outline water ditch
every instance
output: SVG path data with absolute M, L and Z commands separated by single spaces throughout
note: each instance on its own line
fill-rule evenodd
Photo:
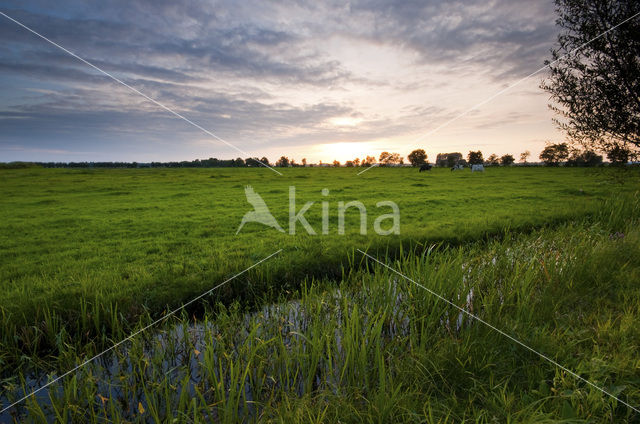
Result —
M 337 289 L 324 295 L 320 308 L 313 306 L 311 312 L 299 301 L 268 305 L 257 311 L 244 314 L 236 326 L 233 344 L 218 345 L 216 321 L 200 322 L 185 322 L 139 336 L 144 342 L 133 343 L 129 342 L 91 362 L 74 373 L 47 387 L 0 415 L 0 422 L 22 421 L 30 413 L 27 402 L 37 402 L 48 422 L 56 421 L 56 411 L 51 398 L 68 399 L 69 380 L 77 380 L 76 396 L 71 396 L 70 402 L 78 402 L 78 408 L 91 412 L 101 420 L 110 421 L 107 402 L 116 402 L 123 419 L 132 420 L 149 408 L 147 397 L 150 390 L 171 390 L 163 406 L 169 410 L 178 402 L 181 396 L 196 398 L 196 386 L 201 393 L 212 395 L 220 381 L 230 396 L 238 396 L 238 414 L 250 417 L 259 413 L 259 402 L 254 402 L 255 395 L 270 388 L 281 387 L 300 395 L 317 388 L 335 388 L 340 386 L 343 348 L 342 339 L 348 317 L 344 316 L 347 305 L 366 305 L 371 293 L 366 290 L 347 294 Z M 266 378 L 251 374 L 252 370 L 240 379 L 229 374 L 222 368 L 228 359 L 223 355 L 245 355 L 248 342 L 279 337 L 285 346 L 295 346 L 305 352 L 313 351 L 306 336 L 312 333 L 314 323 L 320 316 L 326 325 L 334 325 L 331 340 L 337 354 L 331 360 L 321 359 L 311 377 L 302 366 L 291 373 L 268 369 L 262 370 Z M 382 339 L 374 342 L 385 343 L 408 334 L 412 330 L 406 309 L 409 302 L 404 284 L 394 279 L 389 282 L 386 298 L 391 306 L 391 311 L 381 330 Z M 0 394 L 0 403 L 3 407 L 55 379 L 57 374 L 25 373 L 19 388 L 16 384 L 5 384 Z M 468 317 L 458 310 L 457 314 L 443 314 L 439 326 L 449 333 L 458 331 L 470 322 Z M 473 313 L 473 290 L 463 280 L 463 289 L 458 295 L 458 303 L 464 298 L 463 308 Z M 368 343 L 366 330 L 369 313 L 362 313 L 361 329 L 363 340 Z M 258 383 L 265 387 L 253 387 Z

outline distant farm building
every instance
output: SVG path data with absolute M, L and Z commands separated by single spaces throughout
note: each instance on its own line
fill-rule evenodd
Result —
M 436 166 L 441 167 L 451 167 L 457 165 L 466 165 L 466 161 L 463 158 L 463 153 L 455 152 L 453 153 L 438 153 L 436 160 Z

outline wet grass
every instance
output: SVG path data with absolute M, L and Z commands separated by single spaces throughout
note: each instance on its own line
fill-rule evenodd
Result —
M 58 328 L 63 326 L 79 345 L 100 341 L 115 326 L 128 326 L 147 310 L 154 315 L 175 307 L 282 247 L 283 254 L 249 275 L 215 292 L 214 299 L 227 303 L 234 300 L 252 301 L 294 290 L 308 276 L 338 278 L 352 248 L 371 248 L 391 254 L 403 249 L 419 249 L 432 243 L 459 244 L 502 233 L 505 229 L 526 230 L 592 213 L 610 192 L 630 192 L 634 185 L 612 184 L 591 170 L 526 168 L 522 169 L 488 169 L 485 174 L 456 173 L 437 169 L 426 175 L 411 169 L 374 169 L 358 177 L 354 169 L 285 169 L 283 178 L 263 169 L 143 169 L 139 170 L 49 169 L 3 170 L 0 174 L 0 277 L 3 301 L 0 305 L 0 327 L 4 336 L 0 372 L 13 366 L 23 352 L 55 353 L 60 342 Z M 261 194 L 278 220 L 286 229 L 289 185 L 296 185 L 298 210 L 305 201 L 316 201 L 306 217 L 319 234 L 312 237 L 300 229 L 294 237 L 256 224 L 247 224 L 239 235 L 234 234 L 244 213 L 251 209 L 244 196 L 245 185 L 251 185 Z M 398 204 L 401 212 L 401 235 L 378 236 L 372 232 L 372 220 L 389 209 L 378 210 L 376 202 L 390 199 Z M 369 209 L 368 235 L 359 235 L 359 219 L 353 210 L 346 214 L 346 236 L 337 235 L 337 201 L 361 200 Z M 321 233 L 321 201 L 329 201 L 331 221 L 327 236 Z M 118 322 L 103 322 L 101 318 L 113 310 L 119 314 Z M 329 188 L 329 196 L 321 196 L 322 188 Z M 83 317 L 90 310 L 91 321 Z
M 342 278 L 335 280 L 311 277 L 301 282 L 301 288 L 272 305 L 249 309 L 237 302 L 209 306 L 197 320 L 185 313 L 169 320 L 160 332 L 148 332 L 23 403 L 13 418 L 43 423 L 48 418 L 63 422 L 257 422 L 410 422 L 423 423 L 474 422 L 640 422 L 640 416 L 631 409 L 591 387 L 387 269 L 352 250 Z M 637 196 L 620 196 L 602 204 L 598 214 L 524 234 L 510 231 L 497 238 L 459 246 L 435 245 L 416 252 L 388 256 L 370 253 L 395 269 L 634 406 L 640 406 L 640 330 L 637 325 L 640 306 L 640 260 L 639 201 Z M 4 395 L 16 396 L 39 383 L 15 377 L 3 381 Z M 71 345 L 63 345 L 55 365 L 64 371 L 83 359 Z M 104 316 L 86 318 L 97 323 L 118 322 L 118 311 L 106 311 Z M 126 334 L 116 326 L 111 330 L 122 338 Z M 140 327 L 152 318 L 142 314 Z
M 453 173 L 443 169 L 421 174 L 412 169 L 374 169 L 357 178 L 353 169 L 284 169 L 286 179 L 258 169 L 118 170 L 25 169 L 0 171 L 0 277 L 3 299 L 0 305 L 0 401 L 5 404 L 25 390 L 47 382 L 47 370 L 58 375 L 280 248 L 282 254 L 233 281 L 165 323 L 163 333 L 149 332 L 23 403 L 13 419 L 40 422 L 168 421 L 193 422 L 246 420 L 384 422 L 536 421 L 578 418 L 601 422 L 639 419 L 623 407 L 492 332 L 459 316 L 459 312 L 362 257 L 355 249 L 363 249 L 494 324 L 637 406 L 638 402 L 637 321 L 638 233 L 637 172 L 608 175 L 606 170 L 529 168 L 525 169 L 488 169 L 485 174 Z M 251 223 L 234 235 L 243 214 L 251 209 L 244 196 L 244 185 L 252 185 L 286 229 L 289 185 L 296 185 L 298 210 L 305 201 L 316 201 L 306 217 L 320 234 L 322 201 L 328 201 L 332 210 L 329 235 L 285 234 Z M 375 208 L 380 200 L 396 201 L 401 211 L 401 235 L 380 237 L 372 232 L 373 218 L 390 211 Z M 347 236 L 336 234 L 337 201 L 362 200 L 369 212 L 368 235 L 359 235 L 357 214 L 346 214 Z
M 613 191 L 632 192 L 633 185 L 612 185 L 589 169 L 489 169 L 483 174 L 458 173 L 437 169 L 427 174 L 411 169 L 374 169 L 358 177 L 355 169 L 290 169 L 281 177 L 265 169 L 78 169 L 39 169 L 3 170 L 0 174 L 0 278 L 2 284 L 2 315 L 17 325 L 31 325 L 43 319 L 42 310 L 58 311 L 66 321 L 74 321 L 85 302 L 116 305 L 125 318 L 134 319 L 146 308 L 156 313 L 178 305 L 232 274 L 281 248 L 285 254 L 262 269 L 263 282 L 255 282 L 255 291 L 262 297 L 267 290 L 277 294 L 294 288 L 287 284 L 311 275 L 337 278 L 350 250 L 369 246 L 397 251 L 401 247 L 428 245 L 434 242 L 462 243 L 501 233 L 505 229 L 528 229 L 588 214 L 597 209 L 599 202 Z M 295 237 L 251 222 L 235 235 L 243 214 L 251 209 L 244 195 L 244 186 L 251 185 L 262 196 L 281 225 L 287 230 L 289 186 L 295 185 L 298 211 L 307 200 L 316 202 L 305 216 L 319 235 L 311 237 L 298 225 Z M 375 207 L 382 199 L 397 202 L 401 211 L 400 235 L 378 236 L 373 232 L 373 220 L 391 209 Z M 367 235 L 359 235 L 359 217 L 353 208 L 346 213 L 346 236 L 337 233 L 337 202 L 362 201 L 368 210 Z M 240 281 L 217 294 L 224 301 L 253 296 Z M 330 209 L 329 234 L 321 234 L 321 203 L 327 201 Z M 323 188 L 330 189 L 327 197 L 320 195 Z

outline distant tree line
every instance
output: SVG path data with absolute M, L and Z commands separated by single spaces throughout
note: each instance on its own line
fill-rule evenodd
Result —
M 590 148 L 580 149 L 572 146 L 567 143 L 548 143 L 540 155 L 540 159 L 546 166 L 557 166 L 563 163 L 567 166 L 600 166 L 603 162 L 603 157 Z M 615 166 L 625 164 L 632 160 L 638 160 L 638 152 L 625 147 L 622 145 L 617 145 L 606 152 L 607 158 L 611 164 Z
M 138 168 L 142 167 L 159 168 L 203 168 L 226 167 L 253 167 L 264 166 L 260 163 L 269 164 L 268 158 L 263 157 L 262 159 L 254 158 L 219 159 L 215 158 L 203 159 L 197 159 L 190 161 L 150 162 L 146 163 L 138 162 L 34 162 L 33 165 L 41 166 L 47 168 Z
M 22 169 L 38 167 L 42 167 L 42 165 L 32 162 L 11 162 L 7 163 L 0 163 L 0 169 Z
M 324 163 L 321 160 L 318 164 L 308 163 L 305 157 L 299 162 L 286 156 L 282 156 L 273 164 L 265 157 L 259 158 L 255 157 L 251 158 L 221 159 L 213 158 L 188 161 L 153 162 L 144 163 L 138 162 L 22 162 L 0 163 L 0 169 L 13 169 L 33 167 L 58 168 L 211 168 L 260 167 L 265 165 L 279 167 L 312 167 L 316 166 L 329 167 L 368 167 L 374 165 L 383 166 L 400 166 L 405 164 L 404 159 L 399 153 L 385 151 L 380 154 L 378 160 L 372 156 L 366 155 L 362 159 L 358 158 L 346 161 L 344 165 L 335 159 L 332 163 Z M 548 142 L 539 157 L 543 164 L 549 166 L 558 166 L 562 164 L 569 166 L 597 166 L 603 164 L 603 157 L 590 148 L 580 149 L 567 143 L 552 143 Z M 452 167 L 458 165 L 469 165 L 482 164 L 486 166 L 512 166 L 515 162 L 515 157 L 509 153 L 501 156 L 492 153 L 485 160 L 482 151 L 468 151 L 466 161 L 460 152 L 438 154 L 435 164 L 442 167 Z M 627 146 L 617 144 L 606 152 L 607 158 L 611 164 L 616 165 L 624 164 L 630 161 L 637 161 L 640 156 L 640 152 Z M 407 157 L 411 166 L 417 167 L 428 163 L 428 156 L 424 149 L 415 149 Z M 532 152 L 527 151 L 520 153 L 519 162 L 523 165 L 536 165 L 528 162 Z
M 562 164 L 569 166 L 598 166 L 603 164 L 603 157 L 590 148 L 580 148 L 564 143 L 554 144 L 549 142 L 538 157 L 545 166 L 558 166 Z M 467 159 L 465 160 L 460 152 L 438 154 L 436 161 L 436 166 L 447 167 L 462 165 L 472 165 L 481 164 L 485 166 L 512 166 L 515 162 L 515 157 L 510 154 L 499 156 L 492 153 L 488 158 L 484 158 L 482 151 L 468 151 Z M 624 164 L 631 160 L 637 160 L 640 155 L 636 150 L 621 145 L 617 145 L 606 152 L 607 158 L 612 165 L 619 165 Z M 416 167 L 427 163 L 427 156 L 424 149 L 416 149 L 407 156 L 411 164 Z M 519 162 L 523 165 L 531 165 L 528 161 L 531 155 L 530 150 L 520 153 Z

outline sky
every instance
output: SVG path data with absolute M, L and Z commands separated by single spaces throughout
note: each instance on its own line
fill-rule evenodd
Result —
M 107 2 L 0 0 L 0 11 L 136 89 L 216 136 L 209 135 L 0 15 L 0 161 L 168 161 L 201 158 L 267 157 L 273 162 L 282 155 L 311 162 L 343 161 L 391 150 L 405 157 L 414 149 L 423 147 L 432 162 L 440 152 L 482 150 L 485 156 L 531 151 L 534 160 L 547 142 L 565 139 L 552 122 L 553 112 L 548 109 L 549 95 L 539 88 L 543 71 L 458 118 L 462 114 L 542 67 L 558 35 L 553 1 L 510 0 L 476 1 L 409 0 L 333 1 L 283 1 L 255 0 L 232 1 L 116 0 Z

